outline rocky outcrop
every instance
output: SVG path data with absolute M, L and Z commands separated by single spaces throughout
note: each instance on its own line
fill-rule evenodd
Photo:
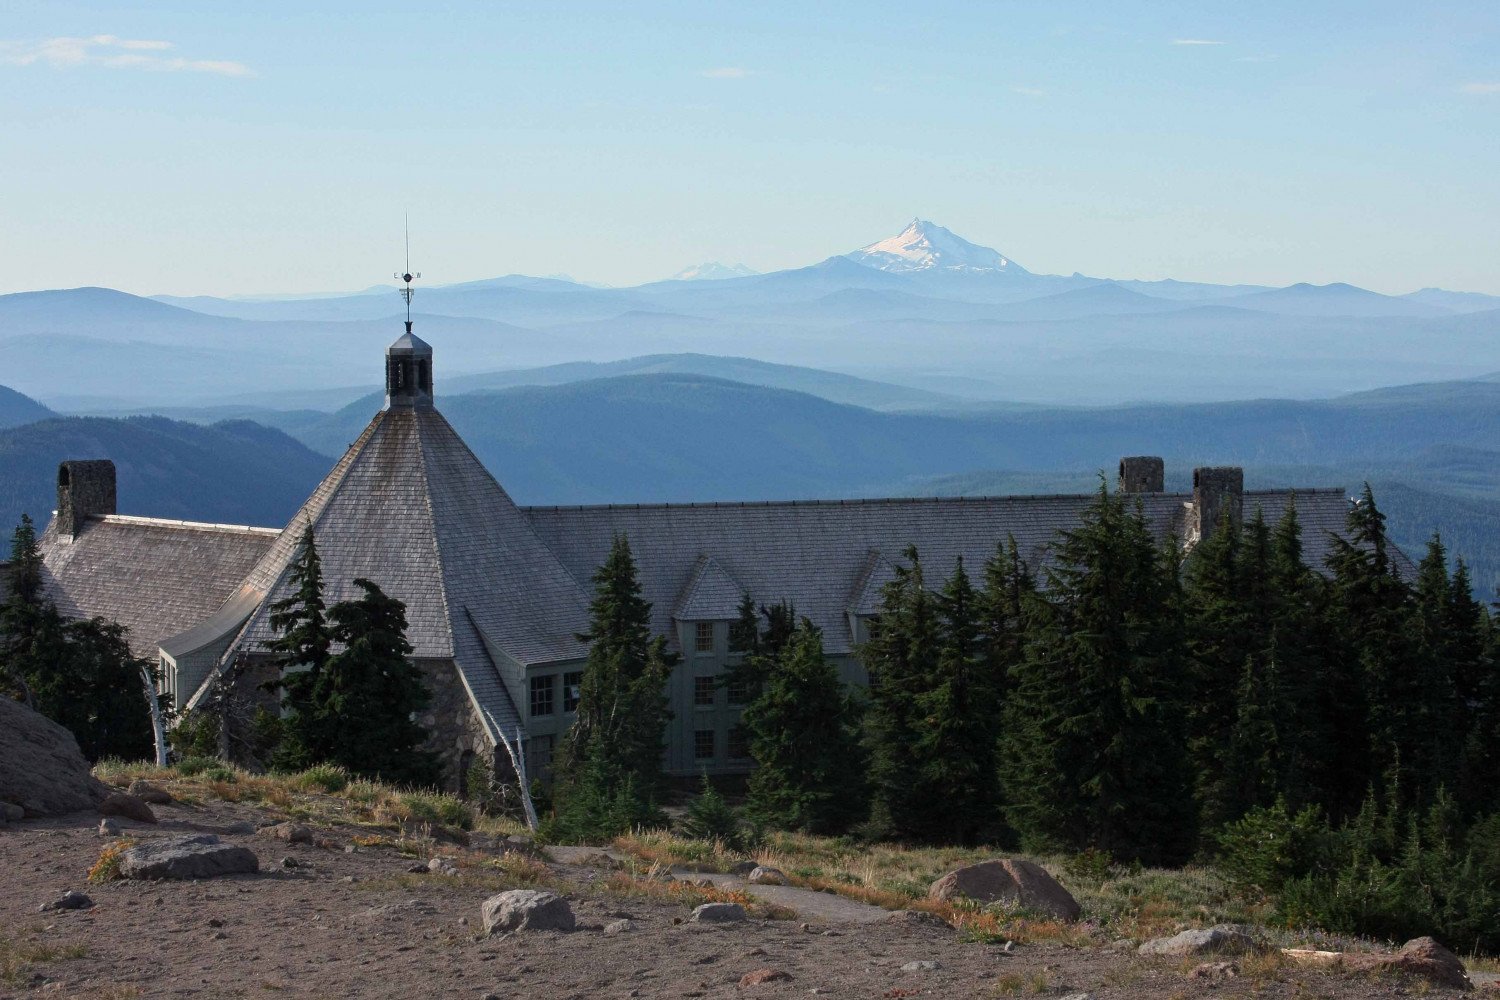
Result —
M 119 871 L 122 877 L 140 880 L 176 880 L 209 878 L 227 875 L 258 872 L 259 866 L 256 855 L 246 848 L 223 843 L 213 834 L 150 840 L 127 849 L 119 855 Z
M 174 801 L 171 795 L 163 789 L 143 779 L 136 779 L 128 786 L 128 793 L 149 804 L 170 805 Z
M 44 816 L 92 809 L 109 794 L 107 787 L 93 777 L 74 737 L 67 729 L 7 698 L 0 697 L 0 774 L 0 802 L 14 805 L 26 816 Z
M 1460 959 L 1454 954 L 1431 937 L 1422 937 L 1408 941 L 1397 953 L 1344 953 L 1342 964 L 1345 969 L 1364 972 L 1397 972 L 1418 977 L 1459 990 L 1472 990 L 1473 986 Z
M 743 906 L 737 903 L 720 903 L 713 902 L 702 904 L 695 908 L 689 918 L 691 922 L 704 923 L 726 923 L 743 921 L 747 919 L 747 914 Z
M 283 822 L 258 829 L 259 835 L 289 843 L 312 844 L 315 836 L 310 828 L 302 824 L 291 822 Z
M 783 872 L 776 868 L 768 866 L 757 866 L 746 877 L 747 882 L 757 885 L 773 885 L 780 886 L 787 885 L 788 881 Z
M 569 904 L 557 894 L 543 890 L 520 889 L 503 892 L 489 898 L 482 904 L 482 919 L 487 934 L 508 933 L 519 930 L 555 930 L 569 932 L 575 929 L 575 917 Z
M 1139 954 L 1149 956 L 1169 956 L 1176 957 L 1218 954 L 1239 955 L 1248 954 L 1261 950 L 1257 942 L 1241 929 L 1232 925 L 1225 924 L 1203 929 L 1186 930 L 1174 936 L 1148 940 L 1139 947 Z
M 1024 859 L 1002 859 L 983 862 L 963 867 L 946 874 L 933 883 L 929 890 L 929 897 L 938 900 L 949 900 L 961 897 L 982 903 L 1005 902 L 1046 914 L 1056 920 L 1076 921 L 1083 911 L 1072 895 L 1038 864 Z
M 139 822 L 154 824 L 158 821 L 153 811 L 147 803 L 129 793 L 116 791 L 108 795 L 98 806 L 99 813 L 104 816 L 115 816 Z

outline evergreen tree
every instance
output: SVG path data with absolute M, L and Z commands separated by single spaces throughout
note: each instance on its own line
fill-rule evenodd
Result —
M 319 759 L 386 782 L 427 785 L 436 783 L 438 770 L 435 755 L 420 749 L 429 734 L 411 718 L 431 703 L 420 669 L 407 659 L 413 650 L 406 638 L 405 605 L 365 578 L 352 581 L 364 593 L 360 598 L 339 602 L 329 609 L 330 638 L 343 648 L 329 657 L 317 674 L 309 694 L 309 722 L 320 730 L 320 743 L 328 748 Z
M 12 538 L 9 594 L 0 609 L 0 676 L 40 713 L 71 730 L 86 758 L 121 757 L 129 760 L 151 757 L 154 741 L 148 705 L 142 695 L 142 674 L 154 677 L 152 665 L 131 654 L 124 627 L 102 618 L 67 620 L 43 594 L 42 561 L 34 526 L 24 514 Z
M 986 563 L 984 571 L 984 586 L 977 599 L 978 638 L 997 696 L 1002 699 L 1008 687 L 1011 667 L 1020 660 L 1024 637 L 1024 615 L 1027 598 L 1035 592 L 1035 582 L 1030 569 L 1021 557 L 1014 535 L 1009 535 L 1005 543 L 997 545 L 996 552 Z
M 280 728 L 281 737 L 271 757 L 275 766 L 287 770 L 301 770 L 329 757 L 333 750 L 328 733 L 317 724 L 312 694 L 331 655 L 332 629 L 327 619 L 321 563 L 311 523 L 307 524 L 301 537 L 299 552 L 288 573 L 293 593 L 270 606 L 270 626 L 278 635 L 268 646 L 279 672 L 279 678 L 266 686 L 281 693 L 282 705 L 289 713 Z
M 1500 785 L 1492 777 L 1500 771 L 1500 664 L 1497 632 L 1484 606 L 1474 599 L 1468 567 L 1459 559 L 1450 582 L 1447 634 L 1453 660 L 1460 742 L 1455 770 L 1455 799 L 1467 818 L 1493 813 L 1500 816 Z M 1500 855 L 1494 861 L 1500 869 Z
M 1025 657 L 1015 671 L 1016 685 L 1007 704 L 1007 759 L 1013 778 L 1007 791 L 1010 820 L 1030 849 L 1096 847 L 1116 857 L 1159 863 L 1178 861 L 1188 855 L 1194 841 L 1183 707 L 1177 699 L 1184 682 L 1172 570 L 1154 544 L 1140 508 L 1101 484 L 1098 498 L 1084 513 L 1080 527 L 1064 534 L 1044 592 L 1032 600 Z
M 933 675 L 916 698 L 916 742 L 911 749 L 916 758 L 920 793 L 928 802 L 915 834 L 923 839 L 943 843 L 969 843 L 996 824 L 999 803 L 997 759 L 999 684 L 991 665 L 985 661 L 979 635 L 979 600 L 960 559 L 938 598 L 939 642 Z
M 734 810 L 712 784 L 705 770 L 702 774 L 699 794 L 690 803 L 681 827 L 682 834 L 688 838 L 720 843 L 728 850 L 740 849 L 742 839 L 739 822 Z
M 870 763 L 871 819 L 875 828 L 891 836 L 910 836 L 921 830 L 924 812 L 931 804 L 920 792 L 921 771 L 912 750 L 919 737 L 922 708 L 918 698 L 929 688 L 935 675 L 939 641 L 937 606 L 933 595 L 926 589 L 919 554 L 913 546 L 903 552 L 907 565 L 896 567 L 896 577 L 883 589 L 881 610 L 870 626 L 871 637 L 859 654 L 870 675 L 870 697 L 865 733 Z
M 1355 789 L 1372 782 L 1413 795 L 1426 777 L 1411 770 L 1422 736 L 1415 726 L 1422 713 L 1419 705 L 1412 702 L 1408 675 L 1420 653 L 1410 616 L 1410 593 L 1391 558 L 1384 515 L 1377 507 L 1368 483 L 1361 498 L 1350 508 L 1346 537 L 1333 537 L 1332 626 L 1337 630 L 1344 661 L 1342 673 L 1353 682 L 1348 699 L 1363 709 L 1362 716 L 1348 710 L 1337 718 L 1333 738 L 1340 746 L 1365 752 L 1363 771 L 1339 776 Z
M 775 827 L 821 833 L 841 832 L 863 817 L 864 800 L 857 711 L 833 664 L 825 657 L 821 632 L 804 617 L 774 660 L 761 696 L 746 708 L 741 720 L 751 734 L 750 749 L 757 766 L 750 778 L 747 811 L 757 821 Z
M 789 641 L 795 629 L 797 620 L 794 606 L 784 600 L 770 606 L 760 606 L 758 615 L 754 599 L 746 592 L 740 602 L 737 618 L 729 627 L 729 652 L 738 659 L 730 663 L 721 681 L 721 685 L 735 690 L 747 704 L 758 698 L 768 680 L 777 658 Z M 760 625 L 763 617 L 766 625 Z
M 665 638 L 650 636 L 650 604 L 642 598 L 636 567 L 626 536 L 618 534 L 605 561 L 594 574 L 595 594 L 590 605 L 590 631 L 579 638 L 589 644 L 576 720 L 564 738 L 558 755 L 556 791 L 560 822 L 582 828 L 583 823 L 565 818 L 570 808 L 583 808 L 582 803 L 609 802 L 612 816 L 653 817 L 664 781 L 662 772 L 665 726 L 670 717 L 665 690 L 674 659 L 665 649 Z M 632 801 L 621 808 L 620 795 L 628 793 Z

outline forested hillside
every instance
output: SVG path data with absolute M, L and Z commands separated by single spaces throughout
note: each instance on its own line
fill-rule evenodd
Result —
M 0 432 L 0 525 L 15 526 L 22 513 L 29 513 L 41 528 L 55 508 L 57 464 L 64 459 L 110 458 L 117 464 L 119 513 L 217 522 L 279 526 L 286 522 L 331 465 L 331 460 L 310 450 L 278 431 L 245 421 L 204 426 L 155 418 L 54 418 Z
M 11 427 L 43 419 L 53 415 L 49 409 L 28 397 L 3 386 L 0 386 L 0 428 Z

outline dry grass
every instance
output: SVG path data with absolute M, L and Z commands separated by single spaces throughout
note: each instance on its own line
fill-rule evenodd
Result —
M 22 985 L 27 981 L 35 966 L 60 961 L 82 958 L 87 954 L 87 949 L 81 945 L 52 946 L 32 939 L 18 940 L 5 936 L 0 936 L 0 981 L 10 985 Z
M 102 850 L 96 861 L 87 874 L 87 880 L 92 883 L 100 884 L 120 879 L 120 855 L 135 844 L 134 839 L 124 838 L 108 843 Z

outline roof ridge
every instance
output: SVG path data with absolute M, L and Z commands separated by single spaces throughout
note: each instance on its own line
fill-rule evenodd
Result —
M 273 535 L 279 535 L 283 529 L 271 527 L 209 522 L 201 522 L 178 519 L 160 518 L 137 515 L 109 514 L 90 515 L 88 519 L 105 523 L 163 527 L 180 529 Z

